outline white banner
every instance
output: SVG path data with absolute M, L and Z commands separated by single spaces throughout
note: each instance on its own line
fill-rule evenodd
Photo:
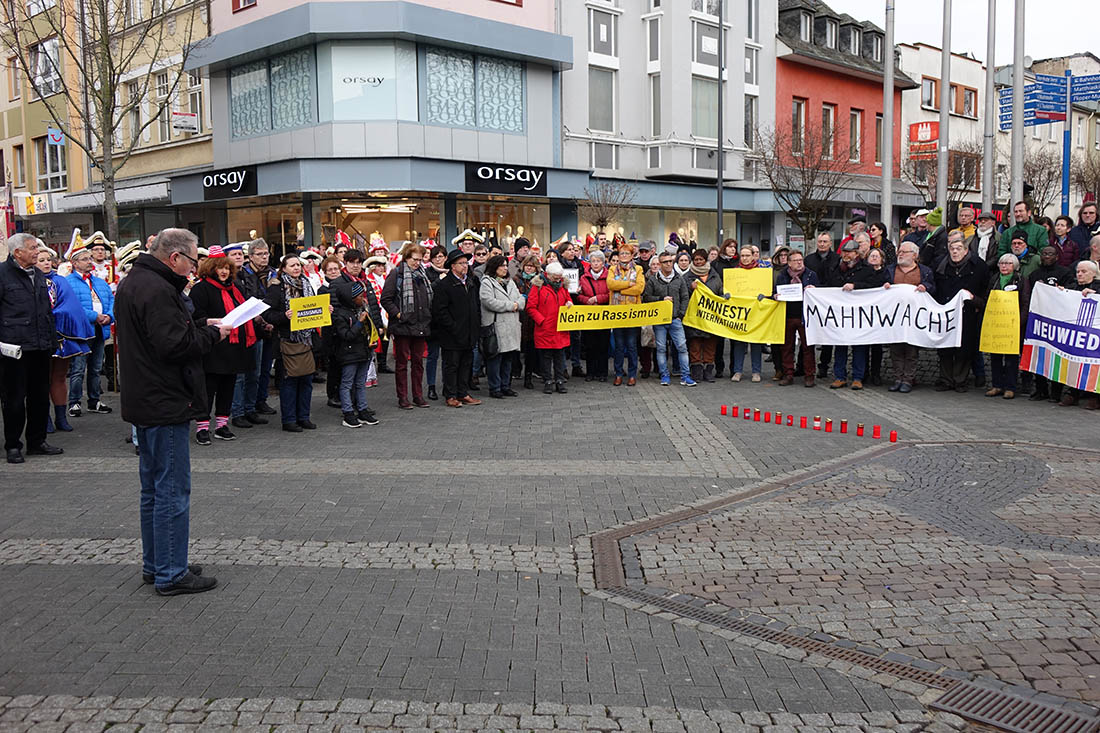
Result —
M 815 345 L 862 345 L 904 343 L 926 348 L 941 348 L 958 347 L 961 343 L 962 306 L 971 296 L 963 290 L 947 304 L 940 304 L 925 292 L 918 292 L 913 285 L 893 285 L 888 289 L 882 288 L 847 291 L 837 288 L 807 288 L 804 293 L 804 320 L 808 343 Z

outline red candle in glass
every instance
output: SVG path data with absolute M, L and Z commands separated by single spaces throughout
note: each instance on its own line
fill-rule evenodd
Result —
M 847 420 L 842 419 L 840 422 L 840 433 L 845 434 L 848 432 L 848 424 Z
M 864 434 L 864 426 L 861 422 L 860 424 L 857 424 L 856 433 L 858 437 L 862 437 Z

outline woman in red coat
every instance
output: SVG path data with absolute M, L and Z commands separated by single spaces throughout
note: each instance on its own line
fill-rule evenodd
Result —
M 604 253 L 594 247 L 589 254 L 589 269 L 580 278 L 580 294 L 576 302 L 582 305 L 609 305 L 609 291 L 607 285 L 607 272 Z M 608 377 L 608 363 L 610 330 L 605 329 L 583 331 L 583 337 L 587 364 L 585 380 L 606 382 Z
M 527 297 L 526 309 L 534 324 L 534 341 L 539 353 L 545 394 L 552 394 L 555 390 L 559 393 L 567 393 L 564 383 L 566 379 L 565 348 L 570 346 L 570 332 L 557 330 L 559 308 L 572 306 L 572 300 L 565 285 L 563 267 L 557 262 L 551 262 L 545 268 L 545 279 L 540 282 L 536 280 Z

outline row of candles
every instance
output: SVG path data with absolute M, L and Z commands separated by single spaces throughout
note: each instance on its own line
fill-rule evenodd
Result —
M 720 406 L 722 415 L 737 418 L 743 414 L 743 419 L 755 422 L 773 423 L 777 425 L 783 425 L 784 413 L 777 411 L 762 411 L 758 408 L 740 408 L 736 405 L 730 406 L 724 404 Z M 823 420 L 821 416 L 813 416 L 812 430 L 830 433 L 834 432 L 834 421 L 828 417 Z M 880 425 L 873 424 L 871 434 L 872 439 L 882 439 L 882 429 Z M 807 416 L 800 416 L 799 421 L 799 429 L 809 429 L 811 425 Z M 848 420 L 842 419 L 839 422 L 839 433 L 848 434 Z M 863 423 L 856 423 L 856 436 L 863 437 L 865 433 L 865 427 Z M 795 415 L 786 414 L 786 424 L 789 428 L 794 426 Z M 893 443 L 898 442 L 897 430 L 890 430 L 889 435 L 889 441 Z

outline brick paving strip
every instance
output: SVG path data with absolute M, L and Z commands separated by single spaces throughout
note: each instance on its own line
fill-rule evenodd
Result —
M 383 699 L 299 700 L 284 698 L 131 698 L 22 695 L 14 698 L 0 696 L 0 730 L 13 733 L 98 733 L 108 729 L 113 733 L 240 729 L 286 733 L 301 731 L 380 731 L 393 729 L 491 731 L 592 730 L 599 731 L 651 731 L 655 733 L 794 733 L 855 733 L 877 731 L 945 733 L 966 728 L 964 719 L 946 713 L 921 710 L 861 713 L 799 714 L 620 706 L 510 703 L 410 702 Z
M 572 547 L 516 545 L 300 541 L 247 538 L 237 539 L 191 539 L 190 560 L 200 564 L 248 566 L 312 567 L 450 570 L 509 571 L 524 573 L 550 573 L 571 576 L 577 575 L 577 564 Z M 53 565 L 124 565 L 139 562 L 141 552 L 140 540 L 131 538 L 99 539 L 67 539 L 0 539 L 0 565 L 48 564 Z
M 897 399 L 878 391 L 867 390 L 859 391 L 841 389 L 833 391 L 835 395 L 875 414 L 888 419 L 899 427 L 899 432 L 904 439 L 913 440 L 934 440 L 948 438 L 961 441 L 974 440 L 980 437 L 969 432 L 950 422 L 941 419 L 922 411 L 909 403 L 901 404 Z

